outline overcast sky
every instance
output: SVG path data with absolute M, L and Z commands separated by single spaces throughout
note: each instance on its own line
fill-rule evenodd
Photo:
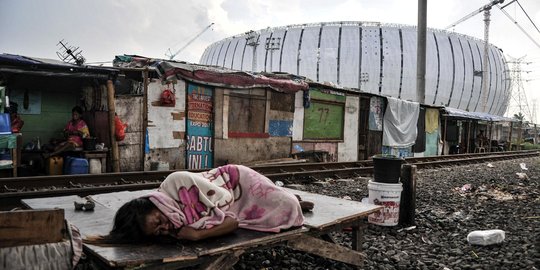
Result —
M 369 21 L 417 25 L 417 0 L 274 0 L 270 1 L 250 0 L 161 0 L 157 1 L 133 0 L 96 0 L 88 1 L 66 0 L 0 0 L 0 53 L 6 53 L 56 59 L 57 43 L 63 39 L 71 45 L 80 47 L 89 63 L 112 61 L 115 55 L 136 54 L 149 57 L 164 58 L 167 49 L 178 50 L 211 23 L 215 23 L 211 30 L 205 32 L 178 55 L 176 59 L 196 63 L 207 46 L 224 38 L 251 30 L 294 24 L 336 21 Z M 522 68 L 530 73 L 523 73 L 523 84 L 531 111 L 536 100 L 537 118 L 540 119 L 540 49 L 510 20 L 497 7 L 491 10 L 490 42 L 503 50 L 508 60 L 525 56 L 525 60 L 531 63 Z M 489 0 L 428 0 L 427 27 L 442 29 L 486 4 Z M 455 27 L 453 31 L 483 39 L 483 14 L 480 13 Z M 530 22 L 517 4 L 513 3 L 505 9 L 527 32 L 540 45 L 540 33 Z M 540 0 L 518 0 L 535 24 L 540 28 Z

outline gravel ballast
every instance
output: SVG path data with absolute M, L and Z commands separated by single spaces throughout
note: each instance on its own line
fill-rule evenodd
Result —
M 540 269 L 539 235 L 540 215 L 539 199 L 540 157 L 443 168 L 418 170 L 417 176 L 416 227 L 383 227 L 370 224 L 365 231 L 365 240 L 361 249 L 368 256 L 363 266 L 367 269 Z M 279 246 L 274 248 L 245 253 L 233 269 L 356 269 L 352 266 Z M 316 184 L 303 184 L 304 191 L 360 201 L 368 195 L 367 184 L 370 178 L 361 177 L 353 179 L 325 179 Z M 475 230 L 488 230 L 499 229 L 505 231 L 506 237 L 503 243 L 489 246 L 472 246 L 467 241 L 467 234 Z M 350 232 L 333 233 L 334 237 L 341 245 L 351 247 Z M 528 170 L 521 169 L 520 163 L 524 163 Z M 315 201 L 315 207 L 319 207 Z

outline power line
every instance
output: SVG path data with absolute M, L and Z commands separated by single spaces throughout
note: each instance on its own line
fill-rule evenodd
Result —
M 539 33 L 540 33 L 540 31 L 533 21 L 532 20 L 528 14 L 519 2 L 519 1 L 516 0 L 517 3 L 522 10 L 525 14 L 529 20 Z
M 506 11 L 499 6 L 498 6 L 501 11 L 504 14 L 523 32 L 538 48 L 540 48 L 540 44 L 537 43 L 518 23 L 518 22 L 511 17 Z

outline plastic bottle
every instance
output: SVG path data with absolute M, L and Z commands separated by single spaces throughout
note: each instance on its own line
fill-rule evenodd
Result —
M 485 246 L 494 244 L 498 244 L 503 242 L 505 238 L 505 233 L 503 230 L 495 229 L 493 230 L 479 230 L 470 232 L 467 236 L 467 241 L 472 245 L 478 245 Z
M 41 150 L 41 144 L 39 136 L 36 138 L 36 150 Z

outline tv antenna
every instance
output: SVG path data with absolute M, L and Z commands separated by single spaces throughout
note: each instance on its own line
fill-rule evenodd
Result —
M 82 50 L 78 49 L 80 48 L 68 45 L 68 43 L 63 40 L 62 40 L 56 45 L 59 46 L 59 51 L 56 52 L 57 56 L 64 62 L 74 64 L 81 66 L 85 61 L 86 60 L 82 55 Z

